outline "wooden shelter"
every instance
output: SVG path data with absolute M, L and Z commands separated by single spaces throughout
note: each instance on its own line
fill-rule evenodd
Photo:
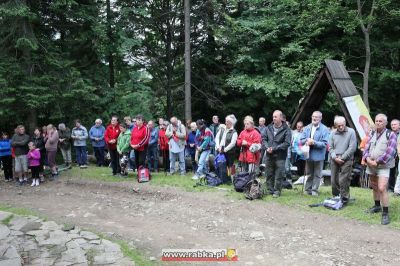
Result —
M 342 98 L 358 95 L 359 94 L 348 73 L 343 63 L 344 62 L 334 60 L 326 59 L 322 67 L 314 79 L 309 89 L 305 95 L 291 121 L 292 128 L 295 129 L 297 121 L 305 121 L 309 119 L 314 111 L 318 111 L 330 89 L 332 89 L 337 98 L 341 108 L 350 127 L 355 128 L 349 112 Z

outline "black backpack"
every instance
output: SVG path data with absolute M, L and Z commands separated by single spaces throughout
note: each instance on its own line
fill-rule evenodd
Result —
M 234 175 L 233 180 L 234 187 L 237 192 L 243 192 L 247 184 L 253 179 L 254 173 L 242 172 L 241 172 Z
M 221 185 L 223 182 L 215 173 L 211 172 L 206 174 L 205 179 L 207 185 L 213 187 Z

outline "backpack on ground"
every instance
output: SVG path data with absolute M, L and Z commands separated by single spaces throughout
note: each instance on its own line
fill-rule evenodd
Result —
M 293 189 L 293 187 L 291 183 L 288 179 L 286 179 L 282 181 L 282 188 L 287 189 Z
M 148 182 L 151 180 L 151 175 L 149 169 L 145 167 L 142 166 L 138 168 L 137 179 L 137 180 L 139 183 Z
M 217 175 L 222 181 L 224 183 L 226 183 L 230 181 L 230 178 L 228 178 L 226 158 L 224 154 L 219 153 L 215 158 L 214 163 L 215 167 L 215 171 Z
M 326 208 L 333 210 L 338 210 L 342 208 L 343 208 L 344 205 L 340 197 L 335 197 L 333 198 L 327 199 L 323 201 L 322 205 Z
M 237 192 L 243 192 L 246 186 L 253 178 L 253 174 L 251 174 L 247 172 L 241 172 L 234 175 L 233 180 L 234 187 Z
M 260 180 L 261 179 L 256 178 L 254 179 L 249 181 L 246 185 L 244 189 L 244 193 L 246 198 L 250 200 L 259 199 L 260 199 L 263 197 L 263 193 L 262 184 Z
M 213 187 L 221 185 L 223 183 L 221 179 L 214 173 L 212 172 L 210 172 L 206 174 L 205 179 L 207 185 Z

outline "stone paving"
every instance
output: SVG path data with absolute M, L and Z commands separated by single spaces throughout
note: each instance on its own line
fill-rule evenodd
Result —
M 119 265 L 123 266 L 134 265 L 134 262 L 123 256 L 119 245 L 108 240 L 102 239 L 94 233 L 82 230 L 73 226 L 63 226 L 51 221 L 45 221 L 37 217 L 31 216 L 21 216 L 6 212 L 0 211 L 0 266 L 37 265 L 46 265 L 63 266 L 74 265 L 78 266 L 91 265 Z

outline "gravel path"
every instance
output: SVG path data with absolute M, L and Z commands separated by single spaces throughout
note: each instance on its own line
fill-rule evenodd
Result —
M 31 208 L 59 223 L 72 223 L 91 230 L 126 240 L 133 247 L 137 248 L 152 260 L 159 261 L 162 248 L 236 248 L 241 265 L 400 265 L 400 231 L 379 225 L 371 225 L 348 219 L 299 210 L 269 202 L 234 200 L 225 196 L 223 192 L 185 192 L 178 188 L 155 187 L 148 184 L 126 183 L 106 183 L 75 179 L 65 179 L 62 181 L 47 183 L 33 189 L 29 187 L 18 188 L 11 184 L 1 183 L 0 202 L 19 207 Z

